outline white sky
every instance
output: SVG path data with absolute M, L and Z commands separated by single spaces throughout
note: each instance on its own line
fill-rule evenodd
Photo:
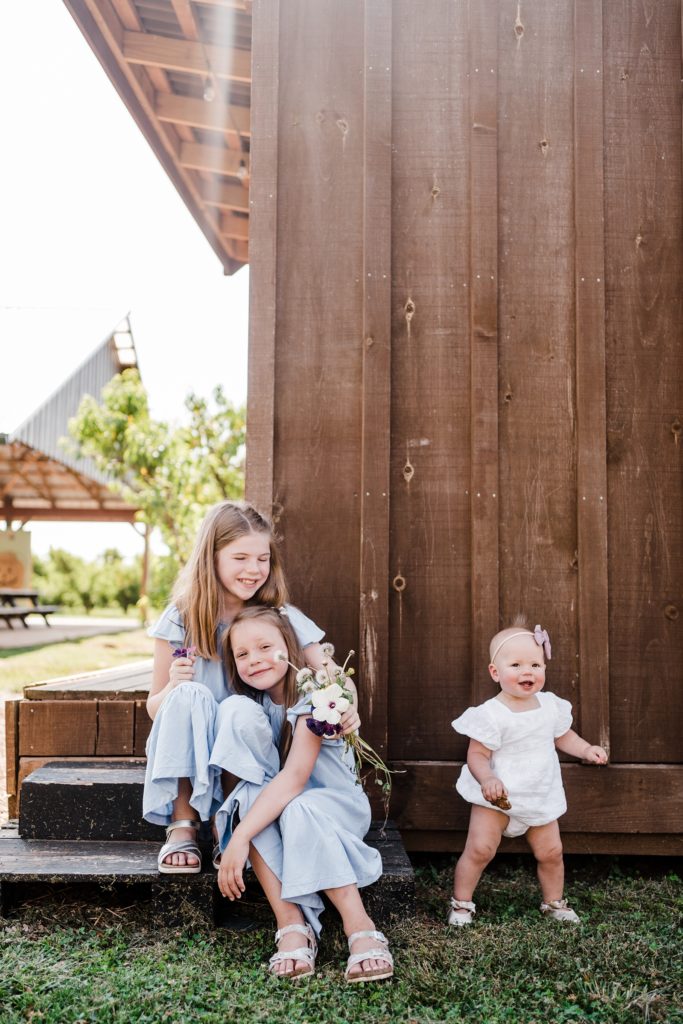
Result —
M 0 347 L 3 368 L 0 404 L 0 431 L 12 431 L 90 354 L 125 314 L 130 311 L 140 368 L 154 416 L 174 421 L 183 417 L 183 398 L 192 390 L 207 397 L 218 382 L 235 402 L 245 401 L 248 306 L 248 268 L 229 278 L 127 110 L 61 0 L 34 0 L 3 5 L 3 31 L 0 43 L 0 94 L 3 98 L 4 158 L 0 167 Z M 89 559 L 111 545 L 130 555 L 140 551 L 141 542 L 129 524 L 35 524 L 30 525 L 34 553 L 46 552 L 50 545 L 65 547 Z

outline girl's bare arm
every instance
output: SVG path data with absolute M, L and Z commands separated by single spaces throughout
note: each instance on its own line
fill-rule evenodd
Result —
M 154 719 L 163 701 L 170 691 L 182 682 L 191 681 L 193 677 L 194 658 L 173 658 L 173 648 L 168 641 L 156 637 L 155 641 L 152 680 L 146 705 L 149 716 Z
M 592 745 L 578 735 L 575 731 L 570 729 L 566 733 L 555 739 L 555 746 L 561 751 L 570 755 L 589 762 L 597 764 L 606 764 L 608 760 L 608 756 L 605 750 L 601 746 Z
M 472 775 L 480 784 L 483 796 L 487 801 L 492 802 L 502 797 L 507 797 L 507 792 L 502 782 L 493 772 L 490 762 L 492 751 L 477 740 L 470 739 L 467 756 L 467 765 Z

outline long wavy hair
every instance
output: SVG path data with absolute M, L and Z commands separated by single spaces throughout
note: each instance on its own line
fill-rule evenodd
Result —
M 232 644 L 232 637 L 235 627 L 246 621 L 261 621 L 276 627 L 282 636 L 283 646 L 289 663 L 284 680 L 284 704 L 285 710 L 295 705 L 299 698 L 296 679 L 297 671 L 292 665 L 304 667 L 304 656 L 296 634 L 286 614 L 276 608 L 250 605 L 244 608 L 234 618 L 222 638 L 222 655 L 228 677 L 235 693 L 248 696 L 262 705 L 264 692 L 253 688 L 240 677 L 235 660 Z M 281 732 L 279 746 L 280 762 L 283 766 L 290 749 L 293 735 L 291 726 L 285 715 Z
M 172 600 L 182 614 L 187 644 L 194 644 L 200 657 L 214 660 L 219 658 L 216 637 L 222 606 L 222 587 L 217 574 L 217 556 L 222 548 L 248 533 L 260 533 L 269 537 L 270 553 L 270 569 L 268 577 L 249 603 L 280 607 L 288 601 L 288 593 L 272 522 L 247 502 L 227 500 L 214 506 L 207 514 L 201 526 L 190 558 L 178 577 L 173 589 Z

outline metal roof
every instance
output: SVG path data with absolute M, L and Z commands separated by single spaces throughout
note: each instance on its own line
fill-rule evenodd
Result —
M 31 519 L 68 520 L 134 521 L 135 509 L 109 489 L 107 477 L 99 471 L 92 460 L 73 457 L 60 443 L 68 434 L 68 420 L 77 413 L 82 397 L 88 393 L 99 399 L 103 387 L 118 373 L 129 367 L 137 367 L 137 357 L 129 318 L 127 315 L 95 350 L 34 413 L 9 435 L 0 435 L 0 498 L 3 504 L 3 515 L 7 522 L 18 520 L 25 522 Z

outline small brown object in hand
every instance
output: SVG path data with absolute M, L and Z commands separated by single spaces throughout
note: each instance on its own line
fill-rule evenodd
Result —
M 501 795 L 501 796 L 489 802 L 498 808 L 502 810 L 507 810 L 511 809 L 511 804 L 506 796 Z

